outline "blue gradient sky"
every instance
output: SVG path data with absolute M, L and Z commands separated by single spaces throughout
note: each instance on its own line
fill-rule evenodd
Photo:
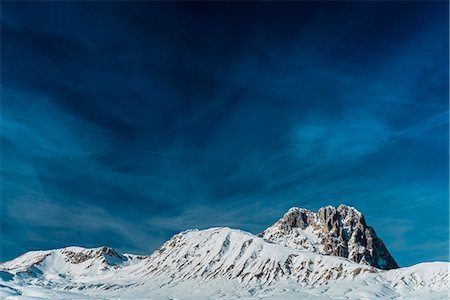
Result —
M 258 233 L 278 219 L 289 207 L 298 206 L 315 210 L 324 205 L 349 204 L 361 210 L 402 267 L 423 261 L 448 260 L 448 79 L 448 6 L 447 2 L 261 3 L 187 3 L 93 2 L 89 3 L 23 2 L 3 2 L 1 14 L 1 89 L 1 260 L 7 260 L 29 250 L 78 245 L 87 247 L 106 245 L 128 252 L 148 254 L 178 231 L 193 228 L 228 226 Z

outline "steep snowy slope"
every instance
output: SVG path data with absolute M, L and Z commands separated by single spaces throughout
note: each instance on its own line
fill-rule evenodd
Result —
M 227 228 L 213 228 L 204 230 L 189 230 L 174 236 L 150 256 L 138 256 L 120 253 L 108 247 L 89 249 L 70 247 L 54 250 L 29 252 L 11 261 L 0 264 L 0 298 L 11 299 L 135 299 L 278 299 L 446 299 L 449 284 L 448 263 L 427 263 L 401 269 L 381 270 L 367 264 L 361 264 L 344 257 L 318 254 L 317 247 L 325 238 L 306 228 L 293 238 L 303 235 L 310 244 L 310 251 L 300 250 L 296 242 L 292 248 L 284 236 L 285 246 L 243 231 Z M 338 218 L 345 229 L 352 224 L 353 215 Z M 361 217 L 357 215 L 355 222 L 362 224 Z M 295 225 L 300 221 L 296 217 Z
M 378 272 L 376 268 L 357 264 L 345 259 L 329 256 L 319 255 L 305 251 L 300 251 L 268 242 L 249 233 L 228 228 L 213 228 L 205 230 L 184 232 L 175 236 L 165 244 L 146 261 L 147 266 L 144 270 L 144 275 L 161 275 L 165 273 L 176 274 L 171 281 L 178 282 L 188 279 L 199 278 L 206 280 L 218 278 L 237 279 L 245 284 L 254 283 L 268 285 L 281 280 L 292 280 L 297 282 L 301 285 L 316 285 L 327 284 L 335 280 L 352 279 L 359 274 L 369 272 Z
M 378 238 L 373 228 L 367 225 L 363 214 L 354 208 L 344 205 L 337 207 L 327 206 L 319 209 L 317 213 L 301 208 L 292 208 L 279 220 L 273 225 L 258 235 L 271 241 L 291 248 L 310 251 L 321 254 L 331 255 L 344 257 L 359 263 L 370 265 L 382 269 L 393 269 L 399 267 L 387 249 L 382 240 Z

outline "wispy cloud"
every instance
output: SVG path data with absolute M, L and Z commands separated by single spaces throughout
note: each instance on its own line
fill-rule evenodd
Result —
M 74 243 L 89 245 L 107 244 L 128 251 L 147 253 L 175 233 L 190 227 L 229 226 L 257 233 L 271 224 L 291 206 L 302 206 L 313 209 L 329 204 L 347 203 L 361 209 L 396 255 L 401 256 L 411 247 L 425 243 L 413 234 L 419 230 L 428 236 L 430 253 L 421 252 L 398 259 L 403 265 L 448 253 L 440 245 L 443 231 L 423 230 L 423 220 L 433 218 L 438 226 L 447 226 L 448 197 L 448 161 L 448 72 L 441 67 L 448 64 L 448 35 L 440 17 L 442 4 L 403 4 L 401 20 L 396 15 L 397 4 L 389 4 L 393 10 L 369 3 L 356 6 L 341 2 L 331 8 L 312 5 L 268 5 L 223 8 L 212 3 L 203 8 L 209 13 L 196 12 L 196 8 L 178 4 L 168 7 L 153 3 L 113 4 L 89 9 L 78 3 L 36 3 L 24 5 L 6 4 L 2 10 L 2 121 L 2 257 L 10 258 L 30 248 L 54 247 Z

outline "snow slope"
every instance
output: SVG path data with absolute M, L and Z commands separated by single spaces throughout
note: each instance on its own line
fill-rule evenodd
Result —
M 54 250 L 29 252 L 11 261 L 0 264 L 0 298 L 5 299 L 237 299 L 436 299 L 448 299 L 449 263 L 441 262 L 419 264 L 408 268 L 386 270 L 378 269 L 366 264 L 361 264 L 340 256 L 324 255 L 309 251 L 287 247 L 243 231 L 227 228 L 211 228 L 204 230 L 190 230 L 175 235 L 150 256 L 138 256 L 120 253 L 110 248 L 105 247 L 90 249 L 71 247 Z

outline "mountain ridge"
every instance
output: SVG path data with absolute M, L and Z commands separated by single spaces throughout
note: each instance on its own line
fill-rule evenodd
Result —
M 429 298 L 444 299 L 449 280 L 448 272 L 449 264 L 445 262 L 424 263 L 406 268 L 384 270 L 373 266 L 364 261 L 355 262 L 352 258 L 317 252 L 324 244 L 312 230 L 311 220 L 320 220 L 322 226 L 327 226 L 329 220 L 336 220 L 337 216 L 330 205 L 319 215 L 313 216 L 308 209 L 292 208 L 278 221 L 267 229 L 288 229 L 282 232 L 281 240 L 273 240 L 237 229 L 225 227 L 215 227 L 202 230 L 194 229 L 186 230 L 175 235 L 150 255 L 123 254 L 109 247 L 85 248 L 74 246 L 52 250 L 28 252 L 8 262 L 0 263 L 0 297 L 24 297 L 28 299 L 37 295 L 40 299 L 77 299 L 113 299 L 117 298 L 144 299 L 208 299 L 222 297 L 229 299 L 245 298 L 254 299 L 265 297 L 269 299 L 280 297 L 284 299 L 334 299 L 338 297 L 345 299 L 377 298 L 392 299 L 402 298 L 415 299 Z M 342 230 L 333 224 L 346 224 L 346 220 L 353 220 L 362 227 L 362 213 L 353 208 L 352 215 L 347 214 L 341 222 L 332 222 L 326 233 Z M 309 235 L 312 249 L 298 246 L 298 239 Z M 292 235 L 292 228 L 298 236 Z M 193 285 L 200 287 L 192 290 Z M 287 243 L 292 238 L 293 244 Z

